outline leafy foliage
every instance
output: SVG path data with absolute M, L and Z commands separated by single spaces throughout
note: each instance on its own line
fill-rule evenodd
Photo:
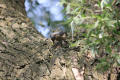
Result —
M 84 29 L 86 30 L 86 34 L 85 32 L 84 34 L 85 39 L 84 40 L 86 43 L 87 44 L 83 46 L 86 46 L 93 51 L 93 55 L 95 51 L 96 53 L 97 51 L 96 57 L 98 56 L 105 55 L 105 53 L 108 53 L 109 56 L 106 56 L 104 60 L 100 60 L 100 63 L 96 65 L 97 69 L 104 67 L 103 71 L 107 70 L 110 66 L 110 64 L 111 62 L 108 61 L 107 63 L 106 59 L 110 60 L 114 53 L 114 54 L 118 54 L 117 51 L 119 46 L 120 36 L 119 37 L 120 33 L 120 9 L 115 5 L 118 4 L 120 1 L 118 0 L 99 0 L 61 0 L 61 2 L 64 6 L 65 4 L 65 10 L 64 10 L 67 16 L 68 16 L 68 20 L 71 19 L 70 23 L 69 21 L 69 26 L 71 26 L 72 34 L 72 38 L 75 31 L 79 31 L 78 29 L 76 30 L 75 29 L 75 28 L 80 27 L 80 29 Z M 115 60 L 112 60 L 112 63 L 114 63 L 118 62 L 119 65 L 120 59 L 119 61 L 120 55 L 119 55 L 117 56 L 112 57 Z M 77 46 L 79 40 L 75 42 L 77 43 L 74 43 L 70 46 Z M 116 1 L 118 2 L 115 2 Z M 119 59 L 118 57 L 119 56 Z

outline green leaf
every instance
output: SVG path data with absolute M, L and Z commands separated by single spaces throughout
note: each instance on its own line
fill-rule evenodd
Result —
M 79 40 L 74 43 L 70 43 L 70 47 L 75 47 L 79 46 L 80 42 Z
M 77 16 L 73 18 L 73 20 L 76 25 L 80 25 L 83 24 L 84 20 L 83 16 L 82 18 L 81 15 L 77 15 Z
M 112 3 L 114 1 L 112 0 L 102 0 L 101 3 L 101 9 L 103 10 L 104 7 Z
M 106 51 L 107 53 L 111 53 L 112 51 L 109 45 L 106 46 Z
M 69 3 L 66 8 L 66 14 L 71 14 L 71 8 L 70 3 Z
M 73 37 L 75 24 L 72 20 L 71 25 L 71 29 L 72 35 L 72 39 L 73 41 Z

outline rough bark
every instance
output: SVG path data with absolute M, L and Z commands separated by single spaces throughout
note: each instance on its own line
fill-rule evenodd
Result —
M 42 37 L 35 29 L 33 25 L 30 21 L 26 16 L 24 8 L 24 0 L 0 0 L 0 80 L 42 80 L 50 80 L 69 79 L 74 79 L 73 75 L 72 77 L 72 73 L 68 68 L 69 75 L 68 72 L 65 78 L 65 71 L 63 71 L 63 69 L 60 63 L 60 61 L 64 66 L 63 56 L 63 55 L 67 55 L 65 53 L 65 49 L 63 48 L 59 48 L 59 50 L 52 48 L 52 44 L 51 40 L 48 40 Z M 62 59 L 63 62 L 61 62 L 61 59 Z

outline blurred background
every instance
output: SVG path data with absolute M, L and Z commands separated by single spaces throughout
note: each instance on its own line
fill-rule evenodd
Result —
M 64 27 L 59 23 L 65 20 L 64 18 L 64 14 L 62 12 L 63 8 L 64 9 L 62 5 L 60 4 L 60 0 L 25 0 L 25 8 L 27 15 L 31 20 L 35 26 L 35 27 L 38 31 L 39 32 L 45 37 L 48 38 L 50 38 L 50 35 L 57 30 L 64 31 Z

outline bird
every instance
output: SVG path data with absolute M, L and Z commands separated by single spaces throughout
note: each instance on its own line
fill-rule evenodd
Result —
M 51 39 L 53 42 L 57 41 L 61 42 L 59 41 L 65 41 L 66 39 L 67 33 L 62 31 L 60 32 L 55 32 L 52 34 L 51 35 Z

